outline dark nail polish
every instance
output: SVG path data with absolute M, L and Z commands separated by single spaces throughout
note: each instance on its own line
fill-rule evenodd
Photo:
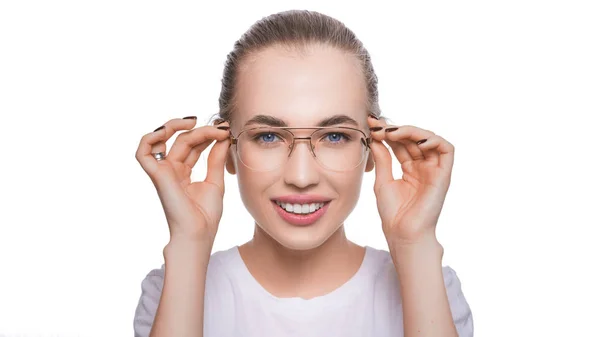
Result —
M 376 115 L 372 114 L 369 114 L 369 118 L 370 117 L 374 119 L 379 120 L 379 119 Z
M 152 132 L 154 132 L 158 131 L 166 127 L 164 125 L 159 127 Z
M 220 126 L 218 127 L 217 128 L 217 129 L 222 130 L 228 130 L 231 128 L 227 126 Z
M 416 144 L 419 145 L 427 141 L 427 139 L 424 139 L 417 141 Z
M 188 116 L 186 117 L 182 118 L 184 119 L 197 119 L 197 117 L 195 116 Z
M 224 120 L 219 120 L 219 121 L 214 124 L 217 125 L 218 125 L 223 123 L 227 121 L 228 120 L 222 119 Z
M 369 129 L 371 130 L 369 131 L 374 132 L 379 131 L 383 129 L 383 127 L 373 127 Z
M 385 132 L 391 132 L 395 131 L 399 129 L 398 127 L 393 127 L 385 129 Z

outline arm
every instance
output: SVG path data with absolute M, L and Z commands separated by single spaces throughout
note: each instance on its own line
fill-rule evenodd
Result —
M 150 333 L 150 337 L 192 336 L 196 337 L 203 336 L 204 298 L 206 278 L 212 245 L 208 244 L 201 244 L 197 242 L 180 240 L 181 241 L 172 241 L 164 248 L 165 264 L 165 280 L 154 322 Z
M 398 277 L 402 302 L 404 326 L 404 337 L 410 337 L 416 336 L 423 337 L 427 336 L 446 337 L 459 337 L 454 324 L 447 295 L 442 269 L 443 248 L 434 237 L 430 239 L 421 241 L 419 244 L 403 246 L 399 245 L 390 245 L 390 251 Z

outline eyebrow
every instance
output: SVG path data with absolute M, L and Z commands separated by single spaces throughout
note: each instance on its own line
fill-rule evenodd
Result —
M 286 122 L 279 118 L 267 115 L 257 115 L 248 120 L 244 125 L 244 127 L 255 124 L 262 124 L 274 127 L 284 127 L 288 126 Z M 318 122 L 317 125 L 319 127 L 327 127 L 342 124 L 349 124 L 353 125 L 357 127 L 359 126 L 358 122 L 354 119 L 346 115 L 338 114 L 324 119 Z

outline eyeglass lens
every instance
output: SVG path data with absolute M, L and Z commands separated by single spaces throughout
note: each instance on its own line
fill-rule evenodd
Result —
M 273 170 L 284 164 L 288 160 L 293 142 L 294 134 L 290 131 L 283 129 L 261 127 L 244 131 L 238 136 L 237 149 L 238 155 L 243 164 L 252 170 L 263 171 Z M 311 134 L 306 132 L 305 136 L 311 135 L 311 142 L 316 159 L 325 168 L 336 171 L 343 171 L 350 170 L 356 167 L 363 161 L 366 154 L 366 148 L 363 142 L 364 135 L 357 130 L 342 128 L 328 128 L 319 130 Z M 304 141 L 296 139 L 295 147 Z

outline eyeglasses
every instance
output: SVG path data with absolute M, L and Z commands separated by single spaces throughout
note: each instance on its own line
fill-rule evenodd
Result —
M 310 149 L 313 156 L 322 167 L 335 171 L 349 171 L 360 165 L 367 156 L 372 139 L 361 130 L 349 127 L 253 127 L 242 131 L 235 137 L 231 135 L 231 144 L 235 145 L 238 158 L 249 169 L 257 171 L 270 171 L 281 167 L 291 155 L 297 140 L 310 140 Z M 297 137 L 289 130 L 314 130 L 309 137 Z

